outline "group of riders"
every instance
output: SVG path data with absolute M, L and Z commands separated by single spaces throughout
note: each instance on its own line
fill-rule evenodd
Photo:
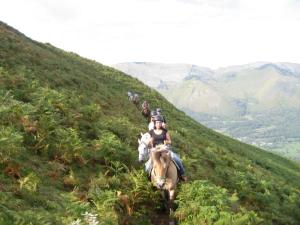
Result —
M 177 168 L 180 180 L 185 181 L 187 181 L 187 177 L 185 174 L 185 170 L 183 166 L 182 162 L 179 156 L 175 153 L 171 147 L 171 143 L 172 143 L 170 135 L 167 128 L 167 123 L 165 117 L 163 116 L 161 108 L 156 108 L 158 109 L 150 111 L 150 107 L 148 102 L 144 101 L 142 105 L 142 114 L 150 120 L 148 126 L 149 133 L 151 137 L 149 145 L 150 148 L 162 147 L 171 152 L 171 157 Z M 148 174 L 150 174 L 151 173 L 152 165 L 150 158 L 145 164 L 145 169 Z

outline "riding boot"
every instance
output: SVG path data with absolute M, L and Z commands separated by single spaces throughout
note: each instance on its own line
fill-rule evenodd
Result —
M 188 177 L 185 175 L 181 175 L 180 178 L 181 181 L 186 182 L 188 181 Z
M 185 173 L 185 169 L 184 168 L 181 160 L 177 154 L 172 151 L 171 150 L 171 155 L 172 161 L 173 159 L 179 168 L 179 170 L 180 174 L 184 174 Z

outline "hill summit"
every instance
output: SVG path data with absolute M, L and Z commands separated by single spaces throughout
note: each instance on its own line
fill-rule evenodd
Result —
M 180 154 L 190 179 L 188 183 L 179 184 L 176 200 L 176 211 L 171 217 L 181 224 L 298 224 L 300 212 L 300 165 L 219 134 L 201 125 L 177 109 L 156 91 L 146 86 L 134 78 L 114 69 L 57 48 L 49 44 L 45 44 L 32 40 L 4 23 L 0 22 L 0 166 L 0 224 L 66 224 L 160 224 L 168 221 L 160 193 L 152 188 L 143 171 L 143 165 L 137 162 L 137 140 L 139 133 L 147 131 L 147 122 L 138 108 L 127 99 L 126 91 L 133 91 L 139 94 L 142 100 L 147 100 L 152 108 L 161 107 L 167 119 L 174 149 Z

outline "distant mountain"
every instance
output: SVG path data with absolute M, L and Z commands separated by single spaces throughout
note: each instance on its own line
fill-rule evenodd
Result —
M 208 68 L 185 64 L 170 64 L 148 63 L 124 63 L 115 65 L 114 67 L 137 78 L 156 89 L 175 105 L 202 123 L 218 131 L 225 133 L 243 141 L 274 151 L 293 159 L 300 161 L 300 119 L 290 119 L 300 115 L 300 64 L 290 63 L 283 63 L 258 62 L 250 64 L 233 66 L 212 70 Z
M 152 87 L 157 87 L 160 83 L 160 81 L 168 82 L 169 83 L 178 82 L 190 75 L 193 75 L 209 77 L 212 72 L 209 68 L 199 67 L 194 65 L 182 64 L 166 64 L 146 62 L 136 62 L 132 63 L 122 63 L 113 65 L 113 67 L 127 74 L 133 75 L 135 77 L 139 79 L 148 85 Z

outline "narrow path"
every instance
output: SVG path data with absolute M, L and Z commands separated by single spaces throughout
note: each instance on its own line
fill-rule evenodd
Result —
M 176 221 L 175 220 L 170 218 L 168 214 L 162 212 L 160 213 L 159 213 L 155 215 L 151 218 L 151 221 L 153 225 L 175 225 L 176 223 Z

